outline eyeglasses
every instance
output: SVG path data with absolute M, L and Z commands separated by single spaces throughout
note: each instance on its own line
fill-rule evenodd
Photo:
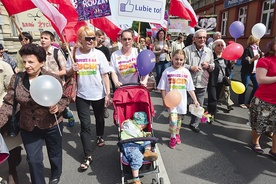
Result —
M 90 40 L 95 41 L 96 39 L 96 37 L 85 37 L 85 41 L 92 41 Z
M 215 46 L 221 47 L 225 46 L 223 44 L 219 44 Z
M 202 39 L 206 39 L 206 37 L 204 36 L 200 36 L 202 37 L 197 37 L 195 38 Z
M 133 39 L 131 38 L 124 38 L 121 40 L 126 41 L 131 41 Z
M 24 40 L 26 41 L 30 40 L 29 39 L 25 37 Z M 20 41 L 23 41 L 23 39 L 20 39 Z

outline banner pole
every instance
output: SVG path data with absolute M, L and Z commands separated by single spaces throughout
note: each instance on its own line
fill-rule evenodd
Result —
M 69 48 L 68 43 L 65 38 L 64 35 L 65 34 L 62 34 L 62 38 L 65 44 L 66 44 L 66 48 L 69 54 L 69 56 L 73 64 L 75 62 L 70 49 Z
M 140 35 L 141 23 L 139 20 L 138 25 L 138 34 L 137 43 L 139 44 Z

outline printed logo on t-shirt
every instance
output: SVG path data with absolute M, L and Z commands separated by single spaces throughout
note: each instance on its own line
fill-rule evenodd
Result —
M 136 58 L 134 58 L 124 61 L 120 61 L 121 57 L 117 58 L 118 61 L 119 59 L 118 63 L 118 68 L 121 76 L 126 76 L 124 75 L 132 74 L 136 72 L 135 64 L 136 62 Z
M 188 76 L 189 75 L 183 74 L 168 74 L 168 79 L 170 86 L 170 90 L 176 89 L 181 90 L 185 90 L 186 88 L 186 83 Z
M 78 71 L 79 69 L 78 73 L 80 76 L 91 75 L 96 75 L 97 73 L 97 60 L 94 58 L 86 58 L 84 59 L 76 59 L 76 61 L 78 64 Z

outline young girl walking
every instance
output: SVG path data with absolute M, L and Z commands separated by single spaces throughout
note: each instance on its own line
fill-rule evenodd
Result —
M 169 130 L 171 135 L 169 145 L 170 148 L 175 149 L 176 145 L 181 143 L 180 134 L 179 134 L 182 122 L 182 115 L 186 114 L 187 110 L 187 92 L 189 93 L 193 100 L 197 108 L 200 105 L 198 101 L 194 92 L 195 88 L 193 82 L 190 72 L 184 67 L 185 61 L 185 54 L 183 50 L 179 49 L 174 52 L 172 56 L 172 66 L 166 69 L 163 73 L 159 83 L 157 87 L 161 92 L 164 107 L 169 108 Z M 164 99 L 167 93 L 172 90 L 178 90 L 182 96 L 182 100 L 178 106 L 171 108 L 167 107 L 164 102 Z

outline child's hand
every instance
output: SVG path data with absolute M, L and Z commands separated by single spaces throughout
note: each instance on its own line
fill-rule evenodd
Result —
M 144 132 L 146 133 L 146 137 L 150 137 L 151 136 L 151 132 Z
M 197 101 L 193 103 L 196 105 L 194 106 L 199 107 L 200 105 L 198 101 Z

